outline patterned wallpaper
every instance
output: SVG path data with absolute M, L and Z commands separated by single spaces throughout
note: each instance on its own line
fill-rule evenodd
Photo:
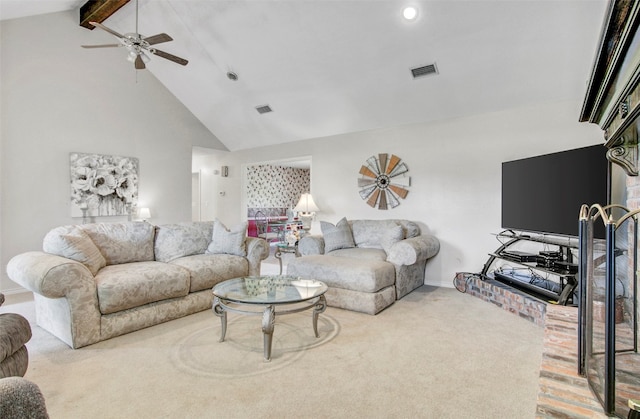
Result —
M 295 207 L 302 193 L 310 192 L 310 170 L 287 167 L 268 165 L 247 166 L 247 206 L 250 208 L 282 208 Z

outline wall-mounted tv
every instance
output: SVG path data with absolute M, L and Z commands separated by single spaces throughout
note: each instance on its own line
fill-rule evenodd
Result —
M 603 205 L 608 204 L 608 162 L 606 158 L 606 146 L 596 145 L 506 162 L 502 163 L 502 229 L 508 229 L 577 237 L 579 228 L 579 212 L 582 204 L 590 205 L 596 203 Z M 594 227 L 594 235 L 598 238 L 604 238 L 606 234 L 602 222 L 595 222 Z

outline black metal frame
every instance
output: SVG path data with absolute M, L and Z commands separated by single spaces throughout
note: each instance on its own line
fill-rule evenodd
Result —
M 631 211 L 619 205 L 612 205 L 604 207 L 596 204 L 590 207 L 583 206 L 580 213 L 579 236 L 579 282 L 578 351 L 578 373 L 583 376 L 587 376 L 590 387 L 601 403 L 606 415 L 616 415 L 616 353 L 638 352 L 638 326 L 636 313 L 638 309 L 637 302 L 637 263 L 638 223 L 639 210 Z M 602 397 L 589 378 L 588 371 L 588 359 L 592 354 L 590 349 L 593 344 L 591 326 L 594 319 L 590 309 L 591 297 L 588 290 L 588 285 L 590 268 L 593 258 L 592 252 L 593 232 L 592 223 L 600 217 L 605 225 L 606 236 L 605 305 L 605 322 L 604 367 Z M 632 256 L 633 276 L 631 280 L 633 284 L 633 315 L 632 319 L 633 329 L 633 349 L 616 349 L 616 257 L 621 254 L 616 247 L 616 229 L 624 224 L 628 219 L 633 223 L 633 235 L 634 251 Z M 613 207 L 625 211 L 624 215 L 615 222 L 610 214 Z
M 539 266 L 532 266 L 519 262 L 508 257 L 504 253 L 509 247 L 518 242 L 523 241 L 528 241 L 551 245 L 558 246 L 561 252 L 567 256 L 567 261 L 572 262 L 571 257 L 571 249 L 576 247 L 576 246 L 550 235 L 545 235 L 541 238 L 534 235 L 524 234 L 517 234 L 511 230 L 507 230 L 497 235 L 502 238 L 509 239 L 491 254 L 485 263 L 481 272 L 482 279 L 493 279 L 513 286 L 528 294 L 546 301 L 552 300 L 556 303 L 562 305 L 567 305 L 575 290 L 578 286 L 578 274 L 574 274 L 566 273 L 552 269 Z M 515 280 L 511 281 L 497 275 L 490 275 L 489 272 L 492 265 L 498 259 L 505 260 L 511 262 L 518 263 L 527 268 L 537 271 L 544 272 L 559 277 L 558 281 L 561 291 L 557 293 L 546 290 L 539 287 Z M 577 302 L 572 301 L 573 305 Z

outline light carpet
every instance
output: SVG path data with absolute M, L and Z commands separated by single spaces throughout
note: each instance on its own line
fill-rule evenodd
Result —
M 314 338 L 310 311 L 276 318 L 271 362 L 264 362 L 260 317 L 230 314 L 226 340 L 219 343 L 220 320 L 209 310 L 82 348 L 74 350 L 33 324 L 33 337 L 28 344 L 30 363 L 26 377 L 39 385 L 45 397 L 51 418 L 363 418 L 526 418 L 535 416 L 544 329 L 490 304 L 452 289 L 423 286 L 376 316 L 372 316 L 329 307 L 320 317 L 318 325 L 320 337 Z M 2 311 L 23 311 L 33 302 L 3 305 Z

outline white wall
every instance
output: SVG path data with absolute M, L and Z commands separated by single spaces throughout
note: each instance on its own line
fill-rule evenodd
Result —
M 451 286 L 455 273 L 463 271 L 479 272 L 487 258 L 487 254 L 495 249 L 498 243 L 491 234 L 500 232 L 501 165 L 504 161 L 605 142 L 597 126 L 577 122 L 581 104 L 579 100 L 561 102 L 428 124 L 420 124 L 330 137 L 277 146 L 235 152 L 216 156 L 216 164 L 230 165 L 229 185 L 224 207 L 220 207 L 217 216 L 229 222 L 239 222 L 243 216 L 241 168 L 243 164 L 312 155 L 311 191 L 321 211 L 317 219 L 335 222 L 344 216 L 353 219 L 405 218 L 419 222 L 425 231 L 437 236 L 441 243 L 441 252 L 427 267 L 427 284 Z M 385 211 L 370 208 L 359 196 L 357 182 L 359 169 L 367 158 L 378 153 L 396 154 L 408 165 L 412 183 L 409 194 L 399 207 Z M 314 225 L 315 232 L 319 232 L 317 221 Z
M 147 71 L 135 71 L 121 48 L 85 50 L 79 45 L 96 43 L 95 33 L 79 26 L 77 11 L 10 20 L 0 22 L 1 83 L 0 204 L 0 257 L 2 264 L 1 291 L 7 293 L 17 289 L 17 285 L 6 277 L 6 265 L 10 258 L 24 251 L 41 249 L 43 236 L 53 227 L 81 222 L 70 217 L 69 152 L 82 152 L 137 157 L 140 163 L 139 184 L 139 206 L 151 207 L 153 224 L 191 220 L 191 144 L 207 144 L 213 147 L 221 146 L 217 139 Z M 122 221 L 127 217 L 102 217 L 95 221 Z M 156 65 L 174 65 L 167 62 Z
M 151 207 L 154 224 L 190 220 L 191 170 L 229 168 L 229 177 L 209 176 L 210 184 L 204 188 L 211 193 L 210 205 L 203 219 L 218 217 L 226 223 L 240 222 L 246 216 L 241 179 L 243 165 L 311 155 L 311 192 L 321 210 L 317 218 L 334 222 L 342 218 L 406 218 L 420 222 L 424 230 L 438 236 L 442 246 L 440 254 L 427 265 L 427 283 L 450 286 L 456 271 L 479 271 L 496 242 L 490 234 L 500 230 L 500 165 L 502 161 L 604 142 L 597 126 L 577 123 L 581 99 L 458 119 L 343 135 L 245 151 L 212 153 L 200 167 L 192 167 L 191 145 L 211 144 L 214 148 L 220 144 L 149 72 L 135 72 L 120 49 L 85 50 L 78 45 L 96 43 L 92 32 L 78 26 L 75 11 L 0 22 L 1 86 L 0 229 L 1 291 L 6 292 L 17 288 L 5 275 L 6 262 L 17 253 L 41 248 L 41 239 L 51 227 L 80 221 L 70 218 L 68 156 L 71 151 L 132 156 L 140 159 L 140 205 Z M 408 197 L 397 209 L 383 211 L 370 208 L 359 198 L 357 185 L 358 171 L 366 158 L 379 153 L 397 154 L 409 166 L 412 183 Z

